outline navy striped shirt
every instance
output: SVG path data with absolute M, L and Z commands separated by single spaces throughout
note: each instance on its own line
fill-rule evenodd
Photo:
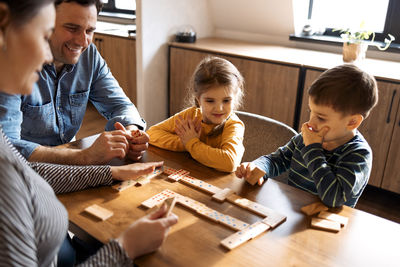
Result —
M 351 140 L 331 151 L 324 150 L 321 143 L 316 143 L 305 146 L 301 133 L 294 137 L 284 146 L 280 147 L 277 151 L 268 155 L 264 155 L 253 161 L 255 164 L 266 172 L 265 178 L 278 176 L 284 172 L 289 171 L 288 184 L 306 191 L 318 196 L 324 204 L 330 207 L 339 207 L 343 205 L 354 207 L 368 182 L 372 165 L 372 151 L 364 137 L 358 132 Z

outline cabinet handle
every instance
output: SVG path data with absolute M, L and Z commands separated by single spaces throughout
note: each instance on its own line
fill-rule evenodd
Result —
M 390 117 L 393 104 L 394 98 L 396 94 L 396 90 L 393 91 L 393 92 L 391 101 L 388 114 L 387 119 L 387 121 L 385 122 L 390 123 Z
M 102 46 L 103 39 L 99 38 L 95 38 L 94 41 L 97 48 L 100 53 L 101 53 L 102 49 L 101 45 Z

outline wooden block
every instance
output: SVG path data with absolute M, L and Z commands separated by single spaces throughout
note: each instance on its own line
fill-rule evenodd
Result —
M 323 230 L 334 232 L 339 232 L 341 226 L 339 222 L 332 221 L 324 219 L 313 217 L 311 221 L 311 227 Z
M 93 204 L 85 209 L 86 212 L 94 216 L 99 219 L 103 220 L 103 221 L 109 218 L 113 215 L 113 212 L 101 207 L 96 204 Z
M 268 230 L 269 226 L 261 222 L 257 222 L 251 225 L 250 225 L 244 229 L 231 235 L 220 242 L 220 244 L 228 249 L 232 250 L 234 248 L 255 237 Z
M 246 181 L 252 185 L 255 185 L 259 180 L 262 177 L 266 174 L 265 171 L 264 171 L 257 167 L 255 167 L 251 174 L 249 178 L 246 178 Z
M 305 214 L 309 216 L 313 215 L 321 211 L 325 211 L 328 210 L 328 207 L 326 206 L 321 202 L 316 202 L 309 205 L 301 207 L 301 211 Z
M 213 185 L 207 183 L 203 181 L 187 175 L 186 175 L 182 177 L 181 176 L 180 182 L 184 183 L 202 191 L 209 193 L 214 194 L 221 190 L 220 188 Z
M 112 186 L 113 189 L 119 192 L 121 192 L 135 185 L 136 185 L 137 182 L 134 180 L 126 180 Z
M 285 221 L 286 221 L 287 217 L 286 216 L 276 212 L 270 213 L 267 217 L 262 220 L 262 222 L 268 225 L 272 228 L 274 228 L 276 227 Z
M 229 188 L 224 188 L 226 189 L 223 189 L 219 191 L 212 196 L 212 199 L 217 201 L 219 202 L 223 202 L 226 198 L 227 197 L 235 192 L 233 190 Z
M 348 222 L 348 218 L 337 214 L 325 211 L 321 211 L 318 215 L 319 218 L 325 219 L 333 221 L 340 223 L 342 227 L 346 226 Z

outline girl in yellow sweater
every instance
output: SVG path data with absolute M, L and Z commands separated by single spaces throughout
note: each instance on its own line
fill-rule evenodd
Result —
M 234 111 L 240 104 L 243 94 L 243 77 L 233 64 L 224 59 L 216 57 L 207 57 L 200 62 L 195 71 L 192 77 L 189 89 L 193 107 L 186 109 L 175 115 L 151 127 L 147 132 L 150 137 L 149 143 L 155 146 L 173 151 L 188 151 L 194 159 L 203 164 L 221 171 L 230 172 L 234 171 L 241 161 L 244 151 L 243 141 L 244 131 L 244 123 L 235 115 Z

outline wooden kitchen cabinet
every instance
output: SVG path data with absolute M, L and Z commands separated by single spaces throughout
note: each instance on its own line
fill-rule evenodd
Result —
M 396 109 L 395 102 L 399 102 L 400 94 L 400 86 L 398 83 L 395 90 L 394 96 L 397 100 L 393 102 L 393 109 L 397 111 L 397 116 L 390 118 L 394 125 L 389 151 L 385 167 L 382 184 L 381 186 L 382 188 L 390 191 L 395 192 L 400 194 L 400 133 L 400 105 Z
M 121 87 L 134 104 L 136 105 L 137 96 L 136 87 L 136 46 L 135 39 L 131 38 L 95 33 L 93 41 L 109 67 L 113 75 L 119 83 Z
M 367 118 L 361 125 L 359 129 L 362 134 L 367 140 L 373 151 L 373 166 L 369 182 L 370 185 L 383 188 L 391 191 L 400 193 L 400 177 L 399 172 L 394 170 L 395 166 L 400 166 L 400 158 L 395 161 L 396 157 L 400 156 L 399 150 L 400 138 L 400 129 L 397 129 L 399 137 L 397 143 L 392 136 L 393 129 L 395 126 L 396 119 L 395 119 L 399 104 L 399 84 L 392 82 L 378 80 L 379 95 L 379 99 L 378 103 Z M 301 125 L 309 119 L 308 104 L 308 96 L 307 91 L 314 80 L 318 78 L 322 71 L 312 70 L 306 70 L 306 73 L 299 127 L 299 132 Z M 397 164 L 389 164 L 389 161 L 397 162 Z M 397 124 L 399 122 L 400 114 L 397 120 Z M 393 154 L 392 161 L 390 154 Z M 384 173 L 388 173 L 385 178 Z
M 177 113 L 185 107 L 185 100 L 187 96 L 187 90 L 190 79 L 198 63 L 205 57 L 210 55 L 222 57 L 233 63 L 239 70 L 242 74 L 245 80 L 245 96 L 241 110 L 266 116 L 293 126 L 294 124 L 295 105 L 296 101 L 298 81 L 300 73 L 299 67 L 265 61 L 254 60 L 243 57 L 221 54 L 205 51 L 198 51 L 175 47 L 170 47 L 170 85 L 169 90 L 170 94 L 169 103 L 169 109 L 170 115 Z

